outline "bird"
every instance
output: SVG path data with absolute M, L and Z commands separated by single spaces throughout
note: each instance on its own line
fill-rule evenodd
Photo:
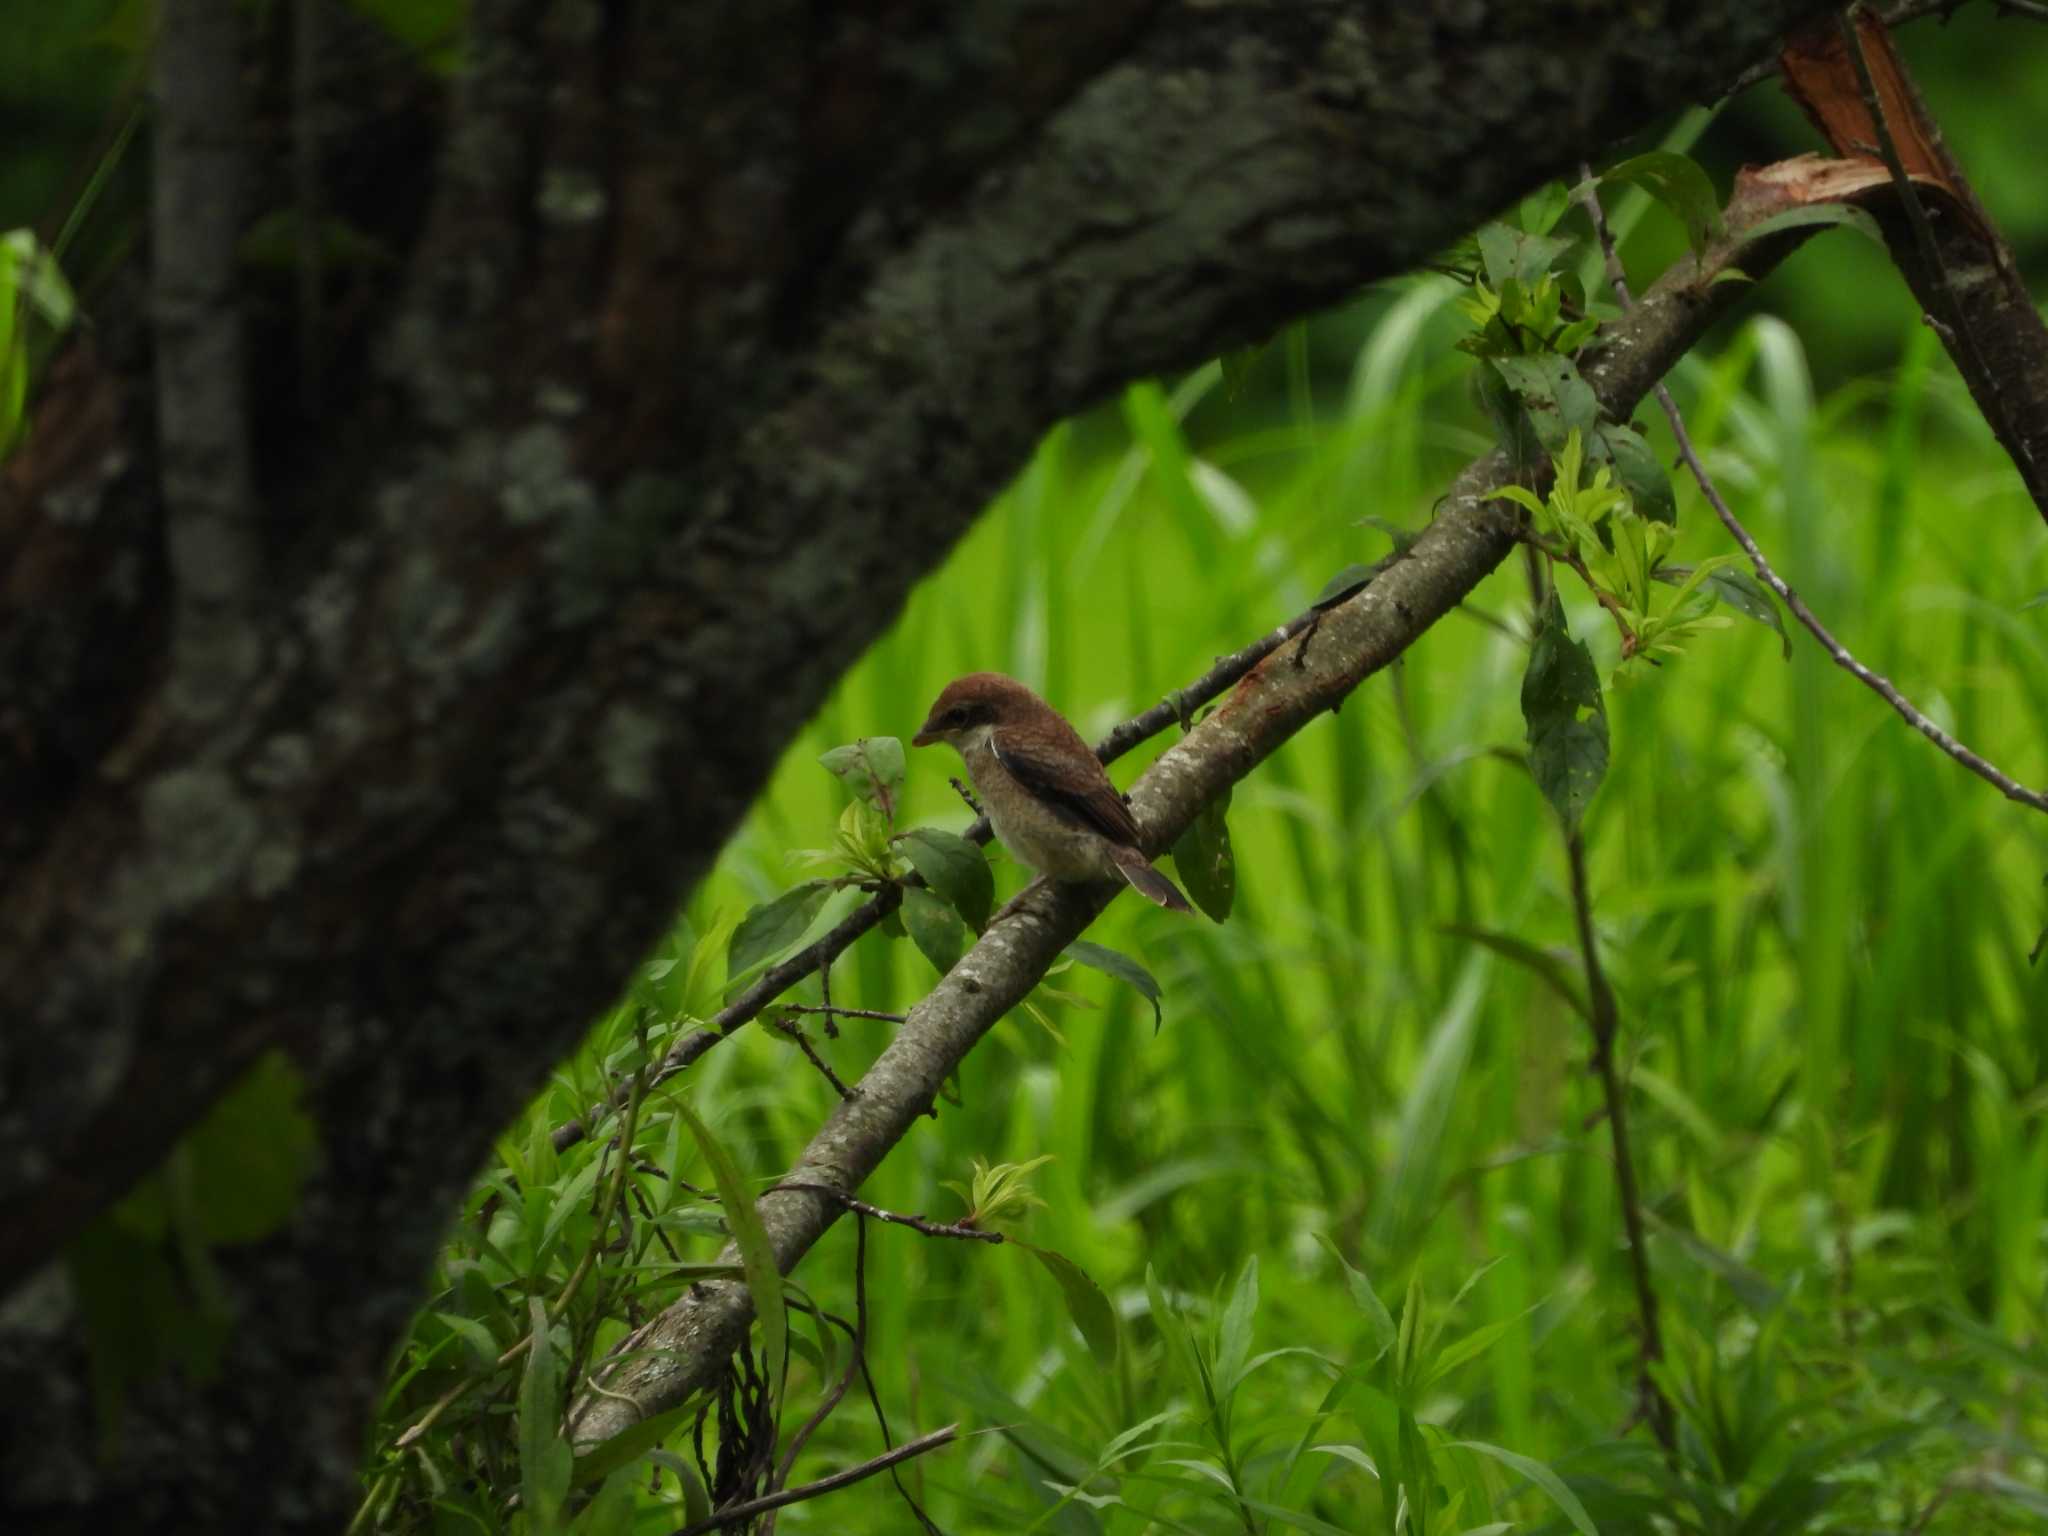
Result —
M 1153 867 L 1140 845 L 1140 833 L 1126 802 L 1091 749 L 1065 718 L 1025 685 L 1003 674 L 979 671 L 956 679 L 944 688 L 912 742 L 917 748 L 944 742 L 958 750 L 996 835 L 1015 858 L 1056 882 L 1073 883 L 1122 880 L 1162 908 L 1189 913 L 1191 905 L 1173 881 Z

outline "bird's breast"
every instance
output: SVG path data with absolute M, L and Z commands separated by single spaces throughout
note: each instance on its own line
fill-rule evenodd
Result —
M 1042 873 L 1066 882 L 1115 878 L 1115 866 L 1106 853 L 1102 837 L 1071 814 L 1040 798 L 1015 778 L 996 757 L 984 735 L 964 748 L 962 756 L 995 834 L 1014 857 Z

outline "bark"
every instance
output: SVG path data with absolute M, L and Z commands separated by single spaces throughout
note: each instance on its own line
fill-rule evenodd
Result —
M 1974 191 L 1881 21 L 1858 11 L 1855 18 L 1859 57 L 1851 52 L 1840 24 L 1820 25 L 1797 36 L 1782 58 L 1786 87 L 1838 154 L 1877 183 L 1881 172 L 1885 197 L 1865 192 L 1857 199 L 1877 217 L 1889 251 L 2044 519 L 2048 519 L 2048 329 L 2003 235 Z
M 140 270 L 109 289 L 92 334 L 59 360 L 0 502 L 0 946 L 0 1504 L 11 1528 L 334 1529 L 352 1504 L 364 1425 L 441 1227 L 498 1128 L 619 985 L 733 827 L 782 746 L 1049 423 L 1129 379 L 1195 362 L 1412 262 L 1518 193 L 1682 101 L 1710 95 L 1820 6 L 1807 0 L 1574 1 L 1100 0 L 901 7 L 480 0 L 452 101 L 327 11 L 319 174 L 294 159 L 274 28 L 313 9 L 170 0 L 165 20 L 194 24 L 202 77 L 158 76 L 167 105 L 218 79 L 223 11 L 237 14 L 252 214 L 307 190 L 393 255 L 323 271 L 318 391 L 299 389 L 292 283 L 237 269 L 249 378 L 211 378 L 186 405 Z M 290 1053 L 319 1139 L 321 1166 L 283 1229 L 213 1255 L 235 1326 L 205 1379 L 170 1372 L 131 1393 L 119 1437 L 102 1456 L 73 1281 L 57 1256 L 263 1051 Z M 158 146 L 158 231 L 180 228 L 179 182 L 218 142 Z M 233 579 L 209 595 L 181 504 L 232 533 Z M 250 488 L 193 486 L 209 438 L 249 461 Z M 219 665 L 192 665 L 181 627 L 197 595 Z M 219 321 L 217 257 L 198 254 L 198 322 Z M 157 288 L 177 267 L 159 238 Z

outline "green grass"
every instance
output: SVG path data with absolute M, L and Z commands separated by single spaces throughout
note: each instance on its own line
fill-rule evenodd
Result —
M 1622 1006 L 1638 1156 L 1670 1356 L 1664 1380 L 1686 1415 L 1682 1475 L 1667 1474 L 1632 1416 L 1636 1321 L 1586 1025 L 1532 973 L 1442 931 L 1450 924 L 1501 931 L 1576 960 L 1561 840 L 1515 749 L 1527 582 L 1511 562 L 1404 659 L 1264 765 L 1233 800 L 1239 906 L 1224 928 L 1119 900 L 1090 937 L 1140 956 L 1165 986 L 1164 1030 L 1135 995 L 1089 970 L 1054 979 L 1094 1004 L 1004 1021 L 863 1194 L 879 1205 L 951 1220 L 972 1164 L 1050 1156 L 1022 1234 L 1085 1268 L 1124 1316 L 1124 1355 L 1106 1369 L 1080 1343 L 1049 1274 L 1022 1252 L 870 1229 L 867 1336 L 878 1387 L 900 1437 L 958 1418 L 985 1432 L 903 1474 L 946 1531 L 1390 1530 L 1379 1490 L 1427 1465 L 1440 1495 L 1406 1529 L 1565 1528 L 1552 1497 L 1473 1440 L 1555 1467 L 1605 1531 L 1650 1530 L 1653 1510 L 1705 1531 L 2036 1529 L 2048 1502 L 2040 1447 L 2048 1435 L 2048 969 L 2026 958 L 2047 917 L 2048 826 L 1943 759 L 1799 634 L 1789 664 L 1769 631 L 1745 623 L 1611 699 L 1614 763 L 1586 824 L 1601 942 Z M 909 735 L 951 675 L 987 667 L 1025 677 L 1094 736 L 1306 605 L 1329 575 L 1388 547 L 1368 517 L 1416 527 L 1456 468 L 1486 444 L 1465 401 L 1443 284 L 1407 285 L 1280 339 L 1234 400 L 1215 366 L 1064 425 L 821 711 L 688 911 L 696 933 L 795 882 L 787 850 L 827 846 L 845 798 L 816 755 L 857 735 Z M 1920 327 L 1901 338 L 1899 369 L 1816 401 L 1796 336 L 1758 317 L 1676 376 L 1697 439 L 1749 527 L 1850 648 L 2015 777 L 2048 784 L 2048 607 L 2048 532 Z M 831 1106 L 831 1092 L 788 1042 L 755 1027 L 693 1068 L 679 1090 L 756 1179 L 786 1168 Z M 935 978 L 913 947 L 872 935 L 834 969 L 837 1002 L 906 1008 Z M 782 1515 L 781 1531 L 905 1531 L 913 1522 L 885 1478 Z M 810 1444 L 795 1481 L 876 1453 L 880 1438 L 857 1392 Z M 854 1233 L 843 1222 L 794 1277 L 823 1306 L 852 1314 Z M 912 753 L 908 821 L 960 828 L 949 757 Z M 1077 1482 L 1119 1433 L 1178 1409 L 1141 1439 L 1168 1438 L 1062 1505 L 1048 1484 Z M 703 1184 L 709 1177 L 658 1096 L 643 1115 L 642 1146 Z M 653 1177 L 639 1182 L 702 1261 L 718 1242 L 687 1198 Z M 893 1026 L 852 1020 L 820 1050 L 851 1080 Z M 1326 1239 L 1419 1335 L 1390 1351 Z M 1682 485 L 1682 560 L 1726 547 L 1712 514 Z M 1284 1347 L 1210 1414 L 1201 1371 Z M 1610 670 L 1617 649 L 1593 602 L 1566 584 L 1571 623 Z M 592 1052 L 536 1107 L 536 1124 L 563 1119 L 593 1082 Z M 792 1424 L 817 1400 L 817 1371 L 799 1362 L 788 1393 Z M 507 1251 L 493 1278 L 502 1293 L 549 1264 Z M 527 1189 L 568 1183 L 576 1156 L 531 1170 Z M 638 1529 L 672 1529 L 681 1509 L 646 1507 Z M 1335 1370 L 1361 1368 L 1318 1422 Z M 1116 768 L 1126 785 L 1164 740 Z M 1471 1356 L 1428 1379 L 1462 1338 Z M 1023 877 L 998 857 L 999 896 Z

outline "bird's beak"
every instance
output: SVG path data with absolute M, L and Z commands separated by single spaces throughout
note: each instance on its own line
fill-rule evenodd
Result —
M 912 739 L 912 746 L 917 747 L 923 747 L 937 743 L 941 738 L 929 721 Z

